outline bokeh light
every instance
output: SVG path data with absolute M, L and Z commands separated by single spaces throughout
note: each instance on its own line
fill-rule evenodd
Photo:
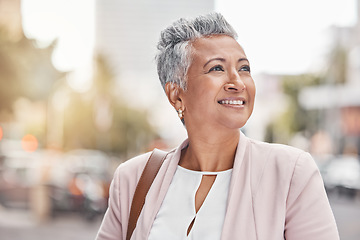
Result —
M 28 152 L 33 152 L 37 150 L 38 146 L 38 141 L 36 137 L 30 134 L 26 134 L 22 139 L 21 144 L 23 149 Z

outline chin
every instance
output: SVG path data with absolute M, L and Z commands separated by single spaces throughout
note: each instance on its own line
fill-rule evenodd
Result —
M 243 124 L 239 125 L 229 126 L 230 129 L 233 129 L 236 130 L 234 129 L 238 130 L 242 128 L 242 126 L 243 128 L 245 124 Z
M 234 121 L 234 118 L 224 120 L 222 123 L 223 123 L 223 125 L 230 129 L 239 129 L 243 127 L 244 127 L 247 122 L 249 118 L 250 117 L 246 117 L 242 116 L 241 117 L 237 116 Z
M 230 122 L 224 125 L 228 128 L 231 129 L 239 129 L 243 127 L 246 123 L 248 121 L 234 121 Z

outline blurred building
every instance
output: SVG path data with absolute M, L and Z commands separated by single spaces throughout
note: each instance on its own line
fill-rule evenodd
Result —
M 192 17 L 202 13 L 210 12 L 214 10 L 214 0 L 210 1 L 206 0 L 194 1 L 189 0 L 181 1 L 170 1 L 162 0 L 146 1 L 106 0 L 98 0 L 96 7 L 96 49 L 98 53 L 106 56 L 119 80 L 123 82 L 133 82 L 145 84 L 152 78 L 156 77 L 154 57 L 156 52 L 156 44 L 159 38 L 161 30 L 180 17 Z
M 161 30 L 180 17 L 193 17 L 197 15 L 214 11 L 215 5 L 215 0 L 204 0 L 194 1 L 190 0 L 178 1 L 155 0 L 151 1 L 138 0 L 134 1 L 118 0 L 98 0 L 96 4 L 96 36 L 95 45 L 96 53 L 105 56 L 109 63 L 119 85 L 117 89 L 118 93 L 122 100 L 135 107 L 149 110 L 151 121 L 160 127 L 166 136 L 174 135 L 174 125 L 169 123 L 177 123 L 176 127 L 182 130 L 183 127 L 177 117 L 175 112 L 168 103 L 164 94 L 157 76 L 155 60 L 156 46 Z
M 268 125 L 275 121 L 278 116 L 282 114 L 286 109 L 288 102 L 282 88 L 282 75 L 278 75 L 263 73 L 252 76 L 256 84 L 256 97 L 254 109 L 252 115 L 242 131 L 243 130 L 246 134 L 246 135 L 258 140 L 265 140 L 266 133 Z
M 0 0 L 0 27 L 1 29 L 5 29 L 12 39 L 17 40 L 19 40 L 23 35 L 22 25 L 22 21 L 20 7 L 21 1 L 19 0 Z
M 0 103 L 0 120 L 3 130 L 3 137 L 10 139 L 20 139 L 30 132 L 40 139 L 45 139 L 43 136 L 46 129 L 45 125 L 47 120 L 47 100 L 54 83 L 64 75 L 56 70 L 52 64 L 51 59 L 55 43 L 47 47 L 39 48 L 36 47 L 36 40 L 26 38 L 23 31 L 21 5 L 21 0 L 0 0 Z
M 360 0 L 357 0 L 357 23 L 351 27 L 334 27 L 331 29 L 333 41 L 332 45 L 335 52 L 335 59 L 330 63 L 330 67 L 328 77 L 326 84 L 315 87 L 305 88 L 301 93 L 299 97 L 299 102 L 307 109 L 320 109 L 323 113 L 323 126 L 325 131 L 329 133 L 336 144 L 334 154 L 356 154 L 360 155 Z M 337 75 L 343 71 L 340 77 Z

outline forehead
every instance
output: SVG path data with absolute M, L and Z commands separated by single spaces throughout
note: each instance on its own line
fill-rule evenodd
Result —
M 193 59 L 199 58 L 203 58 L 205 60 L 209 59 L 213 57 L 222 57 L 227 58 L 229 57 L 242 58 L 246 57 L 245 52 L 237 41 L 231 37 L 224 35 L 215 35 L 213 36 L 205 37 L 197 39 L 191 44 L 192 50 L 192 55 Z

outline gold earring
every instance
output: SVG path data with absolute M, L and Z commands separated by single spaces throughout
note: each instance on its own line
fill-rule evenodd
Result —
M 183 117 L 183 112 L 180 108 L 178 111 L 178 115 L 181 120 Z

